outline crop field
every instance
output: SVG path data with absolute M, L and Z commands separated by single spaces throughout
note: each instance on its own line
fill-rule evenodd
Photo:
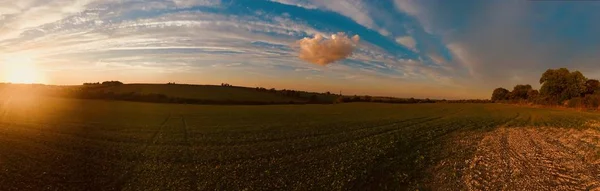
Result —
M 313 189 L 322 190 L 415 190 L 547 190 L 551 189 L 572 190 L 592 190 L 600 187 L 600 114 L 567 110 L 523 107 L 498 104 L 388 104 L 360 103 L 320 105 L 218 106 L 139 103 L 129 102 L 12 96 L 0 98 L 0 190 L 263 190 L 268 189 L 301 190 Z

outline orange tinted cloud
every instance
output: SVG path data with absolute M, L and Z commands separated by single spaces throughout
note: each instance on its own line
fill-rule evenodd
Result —
M 321 65 L 326 65 L 346 58 L 352 55 L 352 53 L 356 45 L 359 42 L 360 38 L 357 34 L 350 39 L 346 34 L 340 32 L 331 36 L 331 38 L 327 39 L 320 35 L 315 35 L 314 38 L 310 38 L 306 37 L 296 42 L 300 45 L 299 58 L 308 62 Z

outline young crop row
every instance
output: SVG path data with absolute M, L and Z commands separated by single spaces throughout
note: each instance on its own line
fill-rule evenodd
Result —
M 170 105 L 59 99 L 37 100 L 40 105 L 22 99 L 2 106 L 0 123 L 0 190 L 27 189 L 50 189 L 73 190 L 94 188 L 113 189 L 165 189 L 169 190 L 242 189 L 358 189 L 405 188 L 426 189 L 442 185 L 451 185 L 458 189 L 465 188 L 465 184 L 459 184 L 483 136 L 500 128 L 531 128 L 554 127 L 577 129 L 591 128 L 600 118 L 598 114 L 551 109 L 519 107 L 499 104 L 424 104 L 418 105 L 352 104 L 295 106 L 206 106 Z

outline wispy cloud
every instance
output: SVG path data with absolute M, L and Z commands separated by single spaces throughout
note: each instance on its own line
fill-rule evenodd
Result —
M 358 93 L 371 91 L 378 94 L 406 96 L 417 96 L 409 87 L 429 87 L 436 90 L 418 94 L 423 97 L 443 92 L 448 95 L 461 97 L 455 91 L 474 92 L 475 97 L 486 98 L 491 86 L 519 83 L 533 83 L 541 71 L 551 67 L 568 67 L 595 72 L 600 48 L 600 25 L 596 22 L 600 17 L 594 10 L 595 3 L 568 4 L 557 2 L 546 2 L 544 7 L 535 2 L 522 2 L 470 1 L 460 2 L 404 0 L 386 1 L 344 0 L 337 1 L 293 0 L 251 1 L 227 0 L 20 0 L 0 2 L 0 58 L 21 55 L 32 58 L 48 75 L 51 83 L 78 83 L 82 81 L 101 79 L 108 70 L 113 77 L 136 81 L 168 81 L 172 78 L 192 83 L 234 81 L 251 85 L 270 84 L 284 88 L 303 88 L 319 90 L 340 86 Z M 340 31 L 346 32 L 351 36 L 358 34 L 361 39 L 351 54 L 326 67 L 308 64 L 296 56 L 300 47 L 295 43 L 299 39 L 319 35 L 328 37 Z M 317 86 L 294 84 L 297 80 L 310 80 L 322 82 Z M 557 9 L 573 17 L 561 17 L 556 15 Z M 349 81 L 358 87 L 349 87 Z
M 409 48 L 414 51 L 417 51 L 416 47 L 416 43 L 415 39 L 410 36 L 405 36 L 401 37 L 397 37 L 395 40 L 396 42 L 405 46 Z

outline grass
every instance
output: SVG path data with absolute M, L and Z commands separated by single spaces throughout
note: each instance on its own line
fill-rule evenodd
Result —
M 462 144 L 448 144 L 465 139 L 478 139 L 477 133 L 493 131 L 499 127 L 547 126 L 571 128 L 590 128 L 587 121 L 600 119 L 600 114 L 542 108 L 530 108 L 496 104 L 385 104 L 359 103 L 324 105 L 217 106 L 138 103 L 133 102 L 47 98 L 27 96 L 0 97 L 0 190 L 86 190 L 93 189 L 150 190 L 159 189 L 164 190 L 217 189 L 222 190 L 305 189 L 353 189 L 357 190 L 380 189 L 429 189 L 437 187 L 432 182 L 432 173 L 445 172 L 452 175 L 447 181 L 455 182 L 461 178 L 460 172 L 443 166 L 437 169 L 436 165 L 446 161 L 462 161 L 471 158 L 476 147 L 469 142 Z M 453 184 L 455 189 L 464 189 L 461 184 Z

